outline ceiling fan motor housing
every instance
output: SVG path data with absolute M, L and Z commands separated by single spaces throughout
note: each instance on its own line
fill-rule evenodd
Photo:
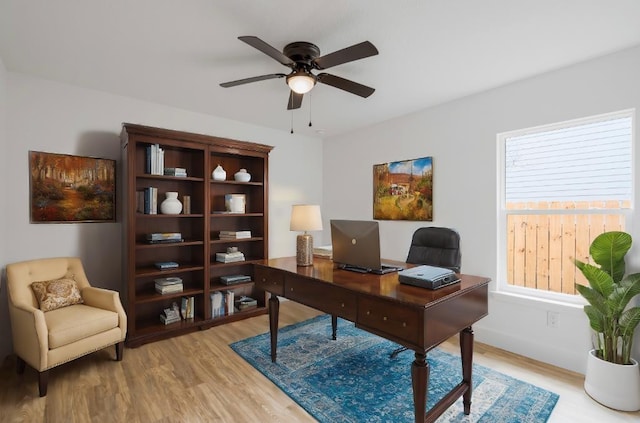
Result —
M 283 50 L 283 54 L 288 57 L 297 64 L 296 68 L 300 69 L 300 65 L 307 70 L 313 69 L 313 61 L 320 56 L 320 49 L 315 44 L 307 42 L 298 41 L 286 45 Z

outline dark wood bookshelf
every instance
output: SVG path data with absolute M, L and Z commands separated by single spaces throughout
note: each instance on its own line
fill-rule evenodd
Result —
M 123 212 L 124 295 L 128 320 L 127 346 L 134 347 L 146 343 L 266 313 L 267 309 L 266 294 L 251 281 L 227 286 L 219 283 L 221 275 L 246 274 L 253 278 L 253 264 L 268 257 L 268 158 L 272 147 L 263 144 L 125 123 L 121 135 L 123 158 L 124 203 Z M 233 314 L 212 318 L 210 296 L 212 292 L 228 290 L 257 299 L 258 305 L 255 309 L 237 311 Z M 164 151 L 164 167 L 185 167 L 188 177 L 146 174 L 147 160 L 147 147 L 157 143 Z M 165 325 L 160 320 L 161 311 L 185 296 L 194 297 L 196 318 Z M 183 201 L 184 194 L 191 196 L 191 214 L 160 214 L 160 205 L 168 191 L 178 192 L 178 200 Z M 149 187 L 157 188 L 158 214 L 139 213 L 137 204 L 138 193 Z M 177 276 L 183 278 L 184 286 L 183 292 L 162 295 L 154 291 L 154 278 Z M 225 194 L 245 194 L 247 201 L 247 213 L 223 213 Z M 245 254 L 246 260 L 241 262 L 223 263 L 215 262 L 216 253 L 235 245 Z M 184 242 L 145 243 L 145 235 L 156 232 L 181 232 Z M 252 238 L 221 240 L 217 236 L 221 230 L 251 230 Z M 227 181 L 213 181 L 212 172 L 219 164 L 227 171 Z M 234 181 L 234 174 L 243 167 L 251 174 L 251 182 Z M 174 261 L 180 264 L 179 268 L 162 270 L 155 268 L 154 262 Z

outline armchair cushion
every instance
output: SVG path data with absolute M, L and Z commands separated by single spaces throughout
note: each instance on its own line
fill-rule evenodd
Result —
M 38 301 L 39 307 L 44 312 L 55 310 L 60 308 L 82 303 L 83 301 L 80 291 L 73 277 L 66 276 L 66 277 L 59 279 L 43 281 L 38 281 L 31 283 L 31 287 Z
M 54 349 L 109 330 L 118 327 L 119 323 L 119 318 L 118 313 L 85 305 L 79 304 L 50 311 L 45 313 L 44 316 L 48 330 L 48 341 L 50 349 Z

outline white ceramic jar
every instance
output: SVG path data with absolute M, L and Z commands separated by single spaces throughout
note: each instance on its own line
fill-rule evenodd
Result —
M 212 178 L 217 181 L 222 181 L 226 180 L 226 171 L 221 167 L 223 166 L 219 165 L 213 170 L 212 174 Z
M 235 180 L 241 182 L 248 182 L 251 180 L 251 176 L 247 171 L 247 170 L 243 168 L 236 172 L 234 176 Z
M 178 199 L 178 192 L 165 192 L 166 198 L 160 205 L 160 210 L 162 214 L 179 214 L 182 210 L 182 203 Z

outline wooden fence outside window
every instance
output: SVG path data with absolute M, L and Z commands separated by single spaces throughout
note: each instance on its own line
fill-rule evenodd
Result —
M 594 238 L 603 232 L 624 230 L 624 215 L 620 213 L 607 214 L 606 209 L 617 210 L 630 207 L 629 201 L 594 201 L 590 202 L 565 202 L 513 203 L 506 204 L 508 210 L 522 210 L 522 214 L 507 214 L 507 280 L 510 285 L 527 287 L 545 291 L 575 295 L 575 283 L 587 284 L 586 280 L 575 266 L 573 260 L 576 258 L 585 262 L 590 262 L 589 247 Z M 544 214 L 544 210 L 572 210 L 598 210 L 598 213 L 580 213 Z M 536 214 L 524 214 L 532 210 L 537 210 Z

